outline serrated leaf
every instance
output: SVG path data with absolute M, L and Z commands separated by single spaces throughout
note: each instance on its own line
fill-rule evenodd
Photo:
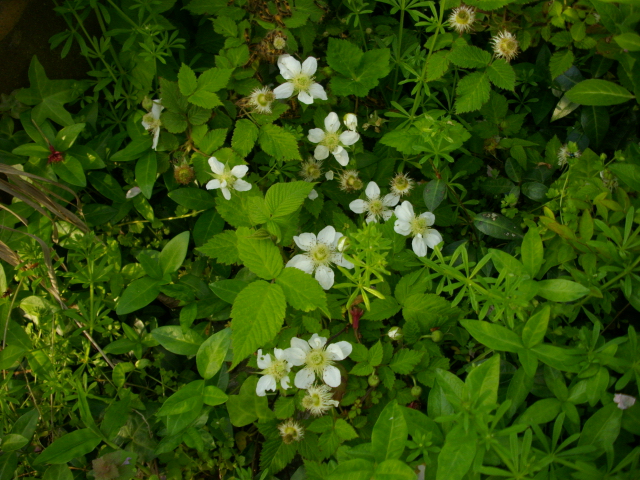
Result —
M 516 77 L 515 71 L 511 65 L 503 59 L 495 59 L 489 67 L 488 66 L 487 73 L 489 79 L 493 84 L 500 88 L 512 91 L 514 90 Z
M 616 42 L 622 48 L 626 50 L 634 52 L 636 51 L 640 51 L 640 37 L 637 33 L 631 32 L 627 32 L 620 35 L 613 37 Z
M 234 69 L 227 69 L 214 67 L 202 73 L 198 79 L 198 91 L 216 92 L 226 87 L 229 81 L 231 75 Z
M 551 74 L 552 79 L 554 79 L 566 71 L 573 66 L 574 56 L 571 50 L 566 50 L 555 52 L 551 57 L 549 66 Z
M 182 63 L 178 73 L 178 83 L 181 94 L 185 96 L 188 96 L 195 92 L 197 85 L 197 81 L 196 76 L 192 69 L 186 64 Z
M 261 127 L 258 139 L 260 146 L 264 152 L 278 159 L 285 160 L 300 160 L 300 155 L 296 139 L 293 134 L 289 133 L 281 127 L 273 124 L 268 124 Z
M 229 230 L 216 235 L 201 247 L 196 248 L 196 250 L 207 256 L 214 258 L 220 263 L 227 265 L 238 263 L 239 259 L 237 245 L 237 236 L 235 231 Z
M 286 308 L 286 299 L 281 287 L 275 284 L 270 284 L 262 280 L 258 280 L 248 286 L 236 297 L 231 314 L 232 321 L 231 326 L 232 331 L 233 359 L 232 368 L 266 343 L 272 340 L 280 330 L 283 324 Z
M 399 303 L 392 297 L 387 297 L 384 299 L 375 299 L 371 304 L 371 310 L 366 312 L 363 316 L 362 320 L 378 321 L 385 320 L 393 316 L 400 311 L 401 307 Z
M 299 209 L 313 188 L 313 184 L 305 181 L 296 181 L 285 183 L 278 183 L 270 187 L 265 196 L 265 203 L 273 218 L 283 217 L 292 213 Z
M 184 132 L 187 128 L 188 124 L 187 120 L 184 114 L 173 112 L 174 111 L 164 110 L 161 115 L 162 126 L 168 131 L 175 134 Z
M 203 108 L 210 109 L 214 108 L 223 104 L 216 93 L 211 92 L 204 90 L 199 90 L 189 97 L 188 101 L 193 104 Z M 178 132 L 171 132 L 174 133 L 180 133 Z
M 240 228 L 237 232 L 237 242 L 238 254 L 243 264 L 258 276 L 267 280 L 271 280 L 278 277 L 283 268 L 283 261 L 279 250 L 273 243 L 270 238 L 258 238 L 250 237 L 251 231 L 245 228 Z
M 196 355 L 196 363 L 199 374 L 206 380 L 212 378 L 221 368 L 231 343 L 231 331 L 228 327 L 211 336 L 200 345 Z
M 379 340 L 377 343 L 372 346 L 369 350 L 368 355 L 368 360 L 369 364 L 375 367 L 380 365 L 382 363 L 383 355 L 383 349 L 382 344 Z
M 472 45 L 462 45 L 464 46 L 457 47 L 452 50 L 448 56 L 448 59 L 454 64 L 463 68 L 481 68 L 487 66 L 491 60 L 491 54 L 488 52 Z
M 239 119 L 236 123 L 232 139 L 232 148 L 237 151 L 240 156 L 244 158 L 250 153 L 253 148 L 258 137 L 259 130 L 254 123 L 247 119 Z
M 297 309 L 305 312 L 309 312 L 318 308 L 324 312 L 328 312 L 326 293 L 317 281 L 310 275 L 296 268 L 285 268 L 282 272 L 276 279 L 276 284 L 281 286 L 285 295 L 288 304 Z
M 464 113 L 478 110 L 488 101 L 490 92 L 490 85 L 488 77 L 485 73 L 475 72 L 464 77 L 458 84 L 456 92 L 457 96 L 455 105 L 456 113 Z
M 274 410 L 275 414 L 278 419 L 286 419 L 291 417 L 295 412 L 295 397 L 285 397 L 279 396 L 274 405 Z
M 405 375 L 411 373 L 417 364 L 421 361 L 423 354 L 422 352 L 406 349 L 400 349 L 393 357 L 389 367 L 396 373 Z
M 367 363 L 358 363 L 353 367 L 349 373 L 353 375 L 360 376 L 367 376 L 372 374 L 374 370 L 372 366 Z

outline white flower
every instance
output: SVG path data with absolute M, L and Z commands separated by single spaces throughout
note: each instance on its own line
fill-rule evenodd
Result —
M 275 98 L 280 99 L 284 99 L 289 98 L 297 93 L 299 101 L 306 104 L 312 104 L 315 98 L 327 100 L 327 96 L 323 87 L 314 81 L 313 75 L 317 69 L 317 60 L 313 57 L 308 57 L 303 64 L 288 54 L 279 56 L 277 64 L 280 70 L 280 74 L 288 81 L 274 89 Z
M 344 123 L 346 127 L 350 130 L 355 131 L 357 127 L 358 123 L 357 116 L 351 113 L 349 113 L 344 115 L 343 120 Z
M 365 191 L 368 201 L 358 199 L 351 202 L 349 206 L 354 213 L 360 214 L 366 212 L 368 213 L 366 220 L 367 223 L 376 222 L 381 218 L 386 221 L 393 215 L 393 211 L 388 209 L 397 205 L 400 199 L 399 195 L 389 194 L 380 199 L 380 189 L 376 183 L 372 181 L 367 186 Z
M 278 429 L 282 438 L 285 444 L 289 444 L 295 441 L 300 441 L 304 436 L 304 430 L 302 426 L 296 421 L 291 418 L 286 421 L 278 425 Z
M 301 401 L 302 406 L 314 416 L 319 416 L 323 415 L 333 407 L 337 407 L 340 403 L 333 399 L 333 395 L 329 386 L 325 385 L 316 385 L 308 387 L 306 396 Z
M 453 9 L 449 18 L 449 24 L 450 28 L 454 29 L 460 34 L 473 30 L 472 26 L 475 20 L 475 8 L 464 5 L 461 5 L 460 7 Z
M 398 233 L 405 236 L 411 235 L 413 238 L 412 247 L 414 252 L 420 257 L 426 256 L 428 248 L 433 248 L 443 241 L 440 233 L 433 229 L 429 228 L 435 222 L 435 216 L 430 212 L 425 212 L 418 216 L 415 215 L 412 205 L 407 200 L 395 208 L 395 214 L 397 219 L 394 225 L 394 230 Z
M 398 173 L 392 180 L 390 184 L 391 192 L 401 197 L 407 195 L 412 189 L 414 185 L 414 181 L 410 177 L 403 173 Z
M 391 340 L 399 340 L 403 337 L 403 333 L 401 328 L 397 326 L 393 326 L 388 332 L 388 335 Z
M 491 39 L 493 46 L 494 53 L 497 57 L 502 58 L 509 62 L 518 55 L 518 48 L 519 44 L 515 36 L 511 33 L 505 30 L 500 32 Z
M 325 173 L 325 176 L 326 180 L 333 180 L 334 176 L 334 172 L 333 171 L 329 171 Z
M 129 199 L 136 197 L 137 195 L 141 193 L 141 189 L 138 187 L 136 186 L 132 188 L 126 193 L 126 198 Z
M 633 406 L 636 401 L 635 397 L 623 394 L 614 394 L 614 401 L 620 409 L 624 410 Z
M 262 88 L 255 88 L 252 92 L 247 102 L 247 104 L 253 107 L 255 111 L 261 114 L 268 114 L 272 113 L 271 105 L 275 99 L 275 95 L 274 94 L 269 87 L 264 87 Z
M 319 160 L 327 159 L 330 152 L 342 166 L 346 166 L 349 161 L 349 157 L 344 147 L 352 145 L 358 141 L 360 137 L 358 133 L 348 130 L 342 133 L 339 132 L 340 124 L 339 119 L 336 113 L 332 112 L 325 118 L 325 130 L 314 128 L 309 131 L 308 139 L 313 143 L 319 143 L 314 152 L 314 157 Z
M 316 235 L 312 233 L 303 233 L 299 236 L 294 236 L 293 238 L 297 246 L 306 253 L 296 255 L 287 263 L 286 267 L 292 267 L 297 268 L 307 273 L 312 274 L 315 270 L 315 278 L 326 291 L 334 284 L 334 273 L 330 266 L 334 264 L 347 268 L 353 268 L 353 264 L 344 259 L 343 255 L 337 251 L 337 244 L 342 235 L 331 226 L 327 226 Z
M 159 138 L 160 130 L 162 123 L 160 119 L 161 113 L 164 108 L 161 103 L 161 99 L 153 100 L 151 111 L 143 116 L 142 120 L 142 124 L 146 130 L 153 134 L 153 139 L 152 148 L 156 150 Z
M 302 389 L 307 389 L 314 383 L 316 376 L 321 377 L 324 382 L 331 387 L 338 387 L 341 382 L 340 370 L 332 364 L 336 361 L 340 361 L 349 356 L 352 351 L 352 345 L 345 341 L 338 342 L 325 347 L 327 339 L 314 333 L 308 342 L 295 337 L 291 339 L 291 348 L 284 350 L 284 358 L 294 366 L 305 366 L 296 375 L 294 382 L 295 386 Z
M 314 189 L 312 189 L 308 195 L 308 198 L 311 200 L 315 200 L 319 196 L 317 191 Z
M 273 361 L 269 354 L 263 355 L 261 349 L 258 350 L 257 364 L 262 370 L 263 375 L 258 382 L 256 388 L 256 394 L 259 396 L 265 396 L 267 391 L 276 391 L 278 381 L 284 389 L 288 389 L 290 381 L 288 375 L 291 369 L 291 365 L 284 358 L 284 350 L 275 348 L 274 353 L 275 358 Z
M 208 162 L 213 172 L 214 180 L 209 181 L 206 185 L 206 189 L 210 190 L 220 188 L 226 200 L 230 200 L 231 196 L 229 188 L 239 191 L 249 191 L 253 186 L 240 178 L 245 176 L 248 170 L 248 166 L 244 165 L 239 165 L 234 167 L 230 170 L 227 166 L 218 161 L 215 157 L 210 157 Z

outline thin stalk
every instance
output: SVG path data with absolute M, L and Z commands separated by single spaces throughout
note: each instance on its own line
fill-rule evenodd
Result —
M 2 349 L 4 350 L 6 346 L 6 339 L 8 331 L 8 327 L 11 311 L 13 310 L 14 304 L 19 292 L 24 280 L 22 277 L 14 294 L 8 311 L 5 320 L 2 342 Z
M 399 70 L 400 58 L 402 47 L 402 42 L 404 26 L 405 4 L 405 0 L 402 0 L 401 5 L 401 12 L 400 25 L 398 37 L 398 41 L 396 49 L 396 64 L 394 76 L 394 101 L 398 101 L 397 100 L 400 90 L 396 89 L 398 85 L 398 78 Z

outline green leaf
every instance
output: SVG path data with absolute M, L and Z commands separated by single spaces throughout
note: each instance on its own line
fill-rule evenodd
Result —
M 490 348 L 501 351 L 511 352 L 515 353 L 524 348 L 520 339 L 515 333 L 508 329 L 499 325 L 483 321 L 467 320 L 463 320 L 459 322 L 476 340 Z
M 78 160 L 68 154 L 64 161 L 52 165 L 54 171 L 61 179 L 70 184 L 82 187 L 86 187 L 86 178 L 81 164 Z
M 203 404 L 204 380 L 196 380 L 185 385 L 173 394 L 163 403 L 161 407 L 156 413 L 157 416 L 177 415 L 197 409 L 201 409 Z
M 572 102 L 583 105 L 602 106 L 619 105 L 636 97 L 627 90 L 621 86 L 609 81 L 598 79 L 589 79 L 579 83 L 569 90 L 566 94 L 567 98 Z
M 416 480 L 416 474 L 412 468 L 404 462 L 396 459 L 390 459 L 382 462 L 377 465 L 373 478 L 373 480 Z
M 178 83 L 181 94 L 185 96 L 189 96 L 195 92 L 197 87 L 197 81 L 196 76 L 192 69 L 186 64 L 182 63 L 178 73 Z
M 189 329 L 185 331 L 179 325 L 168 325 L 151 330 L 152 337 L 167 350 L 178 355 L 185 355 L 187 356 L 196 355 L 204 340 L 197 332 Z
M 14 480 L 18 462 L 17 454 L 13 453 L 8 453 L 0 456 L 0 480 Z
M 241 119 L 236 122 L 231 144 L 233 149 L 237 151 L 240 156 L 244 158 L 250 153 L 253 148 L 258 137 L 259 130 L 257 126 L 251 121 L 247 119 Z
M 375 299 L 371 304 L 371 310 L 366 312 L 362 317 L 361 320 L 379 321 L 388 319 L 398 313 L 401 309 L 401 305 L 392 297 L 387 297 L 384 299 Z
M 216 93 L 211 92 L 203 90 L 199 90 L 189 97 L 189 102 L 202 108 L 211 109 L 223 105 L 220 99 Z
M 531 226 L 524 236 L 521 250 L 522 262 L 527 270 L 531 278 L 534 278 L 537 274 L 541 267 L 544 259 L 543 244 L 537 228 Z
M 611 402 L 596 412 L 585 422 L 580 438 L 578 442 L 578 446 L 583 446 L 592 445 L 605 451 L 613 449 L 613 446 L 620 432 L 623 410 L 620 409 L 615 402 Z
M 448 51 L 442 50 L 444 51 L 439 51 L 432 54 L 427 63 L 427 83 L 440 78 L 445 74 L 449 66 Z
M 42 158 L 47 158 L 51 152 L 46 148 L 42 146 L 35 143 L 29 143 L 18 146 L 11 151 L 14 155 L 18 155 L 31 157 Z
M 487 66 L 491 61 L 491 54 L 486 51 L 471 45 L 463 45 L 453 49 L 448 56 L 448 59 L 454 64 L 463 68 L 481 68 Z
M 490 81 L 495 85 L 500 88 L 512 91 L 515 89 L 515 84 L 516 76 L 515 71 L 511 65 L 503 59 L 498 58 L 493 61 L 491 65 L 487 68 L 487 74 Z
M 226 37 L 233 37 L 237 36 L 237 26 L 235 21 L 231 18 L 223 16 L 221 16 L 214 19 L 213 23 L 214 31 Z
M 284 293 L 279 285 L 268 283 L 262 280 L 258 280 L 247 287 L 237 296 L 232 308 L 231 316 L 232 320 L 231 324 L 233 348 L 233 361 L 232 368 L 249 355 L 254 353 L 263 345 L 272 340 L 281 329 L 284 319 L 286 308 L 286 302 Z
M 386 406 L 380 414 L 373 428 L 371 440 L 372 444 L 371 451 L 378 461 L 400 458 L 404 449 L 408 434 L 408 428 L 401 408 L 395 400 L 386 405 Z
M 182 265 L 186 256 L 188 248 L 190 236 L 190 232 L 186 231 L 177 235 L 166 244 L 159 255 L 160 266 L 164 274 L 176 272 Z
M 196 141 L 196 146 L 202 150 L 205 154 L 209 155 L 218 149 L 223 145 L 226 138 L 227 130 L 225 127 L 220 129 L 215 129 L 208 132 L 201 139 Z
M 273 418 L 274 414 L 269 408 L 267 396 L 259 397 L 256 393 L 256 388 L 258 380 L 258 376 L 252 374 L 241 386 L 239 395 L 230 395 L 226 403 L 226 405 L 231 423 L 234 427 L 243 427 L 250 424 L 259 419 L 266 420 Z
M 222 300 L 232 305 L 237 296 L 249 283 L 238 279 L 228 279 L 226 280 L 220 280 L 209 285 L 210 289 Z
M 526 348 L 531 348 L 543 341 L 546 333 L 550 316 L 550 305 L 545 305 L 539 312 L 529 318 L 523 329 L 522 338 L 523 343 Z
M 604 140 L 609 129 L 610 123 L 610 116 L 606 107 L 588 106 L 583 106 L 580 111 L 581 115 L 580 121 L 583 128 L 593 146 L 599 146 Z
M 292 213 L 300 208 L 313 188 L 313 183 L 302 181 L 296 181 L 285 183 L 278 183 L 271 186 L 265 196 L 265 203 L 273 218 L 283 217 Z
M 627 32 L 620 35 L 614 36 L 613 38 L 620 47 L 626 50 L 634 52 L 635 51 L 640 51 L 640 37 L 637 33 L 631 32 Z
M 426 184 L 423 191 L 423 198 L 428 210 L 432 212 L 439 206 L 444 199 L 446 194 L 446 182 L 441 179 L 433 179 Z
M 113 162 L 122 162 L 135 160 L 141 156 L 141 154 L 147 151 L 151 148 L 153 140 L 151 135 L 134 139 L 123 149 L 110 156 L 110 160 Z
M 225 222 L 217 212 L 215 209 L 210 209 L 200 214 L 193 228 L 193 233 L 194 243 L 199 247 L 209 240 L 215 235 L 222 232 L 224 230 Z
M 45 471 L 43 475 L 42 480 L 73 480 L 73 475 L 71 471 L 67 465 L 62 464 L 60 465 L 52 465 Z M 1 475 L 0 473 L 0 478 L 5 478 Z
M 468 374 L 465 382 L 469 389 L 473 394 L 474 398 L 480 400 L 479 406 L 493 406 L 497 404 L 498 394 L 498 390 L 500 375 L 500 355 L 495 354 L 488 360 L 471 370 Z
M 156 298 L 160 292 L 160 286 L 163 282 L 147 277 L 143 277 L 132 282 L 125 290 L 117 303 L 116 312 L 119 315 L 125 315 L 140 309 L 146 306 Z
M 228 396 L 219 388 L 211 385 L 204 387 L 203 400 L 205 404 L 211 406 L 215 406 L 220 405 L 224 403 L 228 400 Z
M 76 430 L 63 436 L 56 440 L 37 456 L 32 463 L 35 465 L 46 463 L 53 464 L 64 464 L 76 458 L 87 454 L 93 451 L 101 441 L 101 438 L 89 428 Z
M 340 463 L 331 473 L 325 480 L 375 480 L 374 473 L 375 464 L 369 461 L 362 459 L 355 459 L 353 460 L 348 460 Z
M 636 192 L 640 192 L 640 166 L 628 163 L 612 163 L 608 168 L 625 184 Z
M 208 192 L 204 190 L 196 188 L 179 188 L 168 193 L 168 196 L 178 204 L 190 209 L 197 210 L 205 210 L 216 206 L 215 197 Z
M 539 287 L 538 294 L 544 298 L 556 302 L 570 302 L 581 298 L 589 294 L 590 292 L 589 288 L 575 282 L 563 279 L 551 279 L 538 282 Z
M 152 193 L 156 178 L 157 172 L 157 164 L 156 151 L 150 150 L 140 158 L 136 163 L 135 172 L 136 181 L 142 193 L 147 199 L 151 198 Z
M 237 243 L 237 236 L 235 231 L 232 230 L 228 230 L 216 235 L 201 247 L 196 248 L 196 250 L 207 256 L 215 259 L 220 263 L 227 265 L 231 265 L 239 262 Z
M 216 92 L 226 87 L 234 69 L 227 69 L 214 67 L 202 73 L 198 79 L 198 91 Z
M 436 475 L 436 480 L 461 480 L 469 470 L 473 462 L 476 452 L 476 445 L 477 441 L 475 431 L 467 432 L 460 423 L 450 431 L 446 437 L 445 442 L 438 456 L 438 465 Z
M 573 66 L 574 56 L 571 50 L 565 50 L 556 52 L 551 57 L 549 66 L 551 74 L 551 78 L 554 79 L 562 74 L 566 71 Z
M 237 230 L 238 241 L 237 246 L 238 250 L 238 254 L 243 264 L 258 276 L 267 280 L 271 280 L 277 277 L 283 269 L 283 261 L 279 250 L 273 243 L 270 238 L 260 238 L 250 237 L 251 231 L 243 227 Z
M 231 329 L 226 328 L 211 336 L 200 345 L 196 355 L 196 363 L 199 374 L 206 380 L 212 378 L 221 368 L 226 356 L 231 343 Z
M 188 122 L 192 125 L 199 126 L 204 124 L 211 118 L 212 114 L 212 110 L 209 108 L 204 108 L 194 105 L 190 105 L 188 109 L 187 116 Z
M 422 360 L 423 353 L 415 350 L 405 349 L 401 349 L 396 353 L 395 353 L 389 366 L 395 373 L 406 375 L 410 374 L 418 363 Z
M 73 125 L 65 127 L 58 132 L 55 139 L 53 143 L 56 150 L 59 151 L 64 152 L 71 148 L 84 128 L 86 124 L 84 123 L 78 123 Z
M 186 97 L 180 93 L 179 87 L 177 82 L 172 82 L 162 77 L 160 79 L 162 105 L 168 110 L 174 113 L 181 114 L 186 114 L 188 103 Z
M 330 86 L 336 95 L 355 95 L 361 97 L 366 96 L 370 90 L 378 85 L 380 79 L 385 77 L 391 70 L 389 49 L 373 49 L 363 54 L 359 47 L 348 41 L 330 38 L 327 51 L 327 63 L 341 75 L 335 76 L 331 79 Z
M 0 353 L 0 370 L 5 370 L 9 369 L 15 365 L 19 361 L 23 358 L 27 350 L 17 345 L 7 345 Z
M 276 284 L 281 286 L 286 298 L 288 304 L 297 309 L 305 312 L 309 312 L 318 308 L 329 316 L 327 302 L 326 293 L 317 281 L 310 275 L 296 268 L 284 268 L 280 274 L 276 279 Z
M 187 120 L 184 114 L 174 112 L 169 110 L 164 110 L 161 115 L 162 126 L 171 133 L 176 134 L 186 131 L 188 124 Z
M 12 452 L 18 450 L 22 448 L 29 443 L 29 440 L 23 436 L 18 434 L 9 434 L 2 437 L 2 441 L 3 455 L 6 452 Z
M 464 113 L 478 110 L 489 100 L 490 92 L 490 85 L 488 77 L 486 73 L 477 72 L 473 72 L 460 80 L 456 90 L 457 96 L 455 104 L 456 114 Z
M 301 159 L 296 138 L 292 133 L 288 132 L 281 127 L 273 124 L 268 124 L 261 127 L 258 139 L 260 146 L 265 153 L 281 160 L 297 160 Z
M 483 233 L 495 238 L 508 240 L 512 240 L 523 236 L 521 231 L 514 221 L 500 214 L 487 212 L 477 214 L 474 220 L 474 226 Z

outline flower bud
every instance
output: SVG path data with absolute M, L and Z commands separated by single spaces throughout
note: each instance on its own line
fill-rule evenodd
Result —
M 195 177 L 195 173 L 192 167 L 185 163 L 183 163 L 178 166 L 175 166 L 174 171 L 174 177 L 177 183 L 184 185 L 191 183 Z
M 343 236 L 338 240 L 337 249 L 339 252 L 343 252 L 347 250 L 350 246 L 350 242 L 348 237 L 344 236 Z
M 378 386 L 380 382 L 379 376 L 375 374 L 373 374 L 369 376 L 368 381 L 369 386 L 374 387 Z
M 358 123 L 356 115 L 352 114 L 353 113 L 344 114 L 343 121 L 346 127 L 350 130 L 355 131 L 357 127 Z
M 422 393 L 422 389 L 420 386 L 416 385 L 411 390 L 411 395 L 416 398 L 420 397 L 420 396 Z
M 442 341 L 444 336 L 443 332 L 439 330 L 436 330 L 432 332 L 431 337 L 433 342 L 438 343 Z
M 273 45 L 275 49 L 280 50 L 284 49 L 286 45 L 286 41 L 283 37 L 279 36 L 276 36 L 273 41 Z
M 388 335 L 390 339 L 396 341 L 400 340 L 403 336 L 403 333 L 401 328 L 397 326 L 394 326 L 389 330 L 387 335 Z

